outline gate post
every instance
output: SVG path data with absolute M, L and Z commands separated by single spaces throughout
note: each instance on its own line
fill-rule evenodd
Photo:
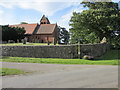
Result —
M 78 57 L 80 60 L 80 41 L 78 41 Z

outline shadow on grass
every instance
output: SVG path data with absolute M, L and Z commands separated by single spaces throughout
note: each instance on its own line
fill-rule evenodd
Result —
M 113 57 L 115 56 L 111 57 L 101 57 L 103 58 L 99 57 L 94 60 L 120 60 L 120 57 L 118 56 Z
M 120 60 L 120 59 L 116 58 L 114 59 L 95 59 L 92 61 L 98 61 L 109 60 Z

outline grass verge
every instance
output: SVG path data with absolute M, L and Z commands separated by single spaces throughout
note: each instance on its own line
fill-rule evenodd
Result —
M 0 76 L 11 75 L 15 75 L 24 74 L 24 71 L 19 70 L 17 69 L 5 68 L 0 68 Z
M 93 60 L 95 61 L 91 60 L 77 59 L 63 59 L 49 58 L 34 58 L 20 57 L 5 57 L 3 56 L 1 60 L 0 58 L 0 61 L 5 62 L 11 62 L 26 63 L 39 63 L 54 64 L 83 64 L 98 65 L 119 65 L 118 61 L 120 61 L 118 59 L 108 60 Z

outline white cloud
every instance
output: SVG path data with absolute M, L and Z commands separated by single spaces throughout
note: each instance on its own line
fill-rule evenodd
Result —
M 29 9 L 33 9 L 38 11 L 42 13 L 43 14 L 48 15 L 46 16 L 51 16 L 56 12 L 65 8 L 65 7 L 69 7 L 69 5 L 66 6 L 66 3 L 62 3 L 48 2 L 43 2 L 39 3 L 35 2 L 33 3 L 28 3 L 30 4 L 26 3 L 22 4 L 21 3 L 19 4 L 21 8 Z
M 18 23 L 17 22 L 17 20 L 13 17 L 15 17 L 12 13 L 6 14 L 7 13 L 1 10 L 0 11 L 0 25 L 7 25 L 11 23 L 14 24 Z
M 32 9 L 38 11 L 42 14 L 45 14 L 47 16 L 52 16 L 57 12 L 64 9 L 69 7 L 71 6 L 75 6 L 75 7 L 79 5 L 80 5 L 81 0 L 43 0 L 45 1 L 41 0 L 0 0 L 0 6 L 7 8 L 11 8 L 9 9 L 13 8 L 18 7 L 25 9 Z M 3 14 L 1 15 L 0 16 L 0 24 L 13 24 L 17 23 L 17 19 L 16 21 L 15 18 L 14 13 L 10 13 L 9 15 L 7 14 L 5 15 L 4 13 L 4 16 L 2 11 L 0 11 L 0 14 Z M 72 17 L 72 13 L 75 9 L 75 11 L 79 11 L 79 9 L 75 8 L 73 9 L 68 13 L 62 16 L 59 22 L 58 23 L 59 25 L 64 26 L 68 29 L 69 28 L 69 24 L 68 23 L 70 19 L 71 15 Z M 27 21 L 30 21 L 32 22 L 31 20 L 32 19 L 28 20 Z M 25 22 L 26 20 L 26 19 L 25 18 L 24 20 Z
M 78 8 L 76 7 L 71 9 L 71 11 L 61 17 L 62 18 L 58 21 L 58 25 L 60 25 L 62 27 L 66 27 L 67 30 L 69 30 L 70 26 L 69 27 L 69 22 L 74 11 L 75 12 L 82 12 L 83 10 L 82 6 Z
M 5 25 L 12 24 L 16 24 L 17 22 L 18 21 L 14 20 L 14 17 L 9 15 L 10 16 L 5 16 L 4 18 L 0 18 L 0 25 Z M 5 19 L 6 18 L 8 19 Z
M 0 10 L 0 15 L 4 13 L 4 11 L 2 10 Z
M 75 6 L 81 3 L 79 2 L 82 0 L 69 0 L 71 1 L 67 0 L 43 0 L 45 1 L 41 0 L 1 0 L 0 2 L 0 6 L 7 8 L 14 8 L 12 7 L 17 6 L 24 9 L 33 9 L 38 11 L 42 13 L 42 14 L 46 14 L 47 16 L 51 16 L 58 11 L 71 6 Z
M 41 0 L 1 0 L 1 2 L 80 2 L 84 0 L 43 0 L 45 1 Z

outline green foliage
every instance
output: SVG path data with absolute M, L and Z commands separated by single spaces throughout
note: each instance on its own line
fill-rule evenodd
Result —
M 57 39 L 53 38 L 53 44 L 56 45 L 56 40 Z
M 2 59 L 0 59 L 2 62 L 17 62 L 21 63 L 19 62 L 24 63 L 44 63 L 59 64 L 86 64 L 101 65 L 118 65 L 119 64 L 117 59 L 109 60 L 104 60 L 106 59 L 103 60 L 95 61 L 80 59 L 64 59 L 50 58 L 32 58 L 18 57 L 2 57 Z
M 29 24 L 26 22 L 22 22 L 19 24 Z
M 67 44 L 69 41 L 70 36 L 68 31 L 64 28 L 59 26 L 58 29 L 59 35 L 58 39 L 59 37 L 59 42 L 57 43 L 62 43 Z
M 2 41 L 14 40 L 16 43 L 18 39 L 19 40 L 20 40 L 24 38 L 24 33 L 27 32 L 23 29 L 25 28 L 13 27 L 9 27 L 7 24 L 6 26 L 2 26 Z
M 47 44 L 48 45 L 50 45 L 50 41 L 48 39 Z
M 5 68 L 0 68 L 0 76 L 11 75 L 25 74 L 23 73 L 25 72 L 17 69 Z
M 120 47 L 120 22 L 119 24 L 120 20 L 120 10 L 118 9 L 118 5 L 117 3 L 109 2 L 94 2 L 96 3 L 90 2 L 83 2 L 81 3 L 85 6 L 83 7 L 87 7 L 90 9 L 86 10 L 82 11 L 84 12 L 78 13 L 74 12 L 72 17 L 71 18 L 70 23 L 71 29 L 70 27 L 71 38 L 71 42 L 74 43 L 75 43 L 78 38 L 83 38 L 82 43 L 96 43 L 100 42 L 103 38 L 104 37 L 106 37 L 107 41 L 107 43 L 109 43 L 116 46 L 116 47 Z

